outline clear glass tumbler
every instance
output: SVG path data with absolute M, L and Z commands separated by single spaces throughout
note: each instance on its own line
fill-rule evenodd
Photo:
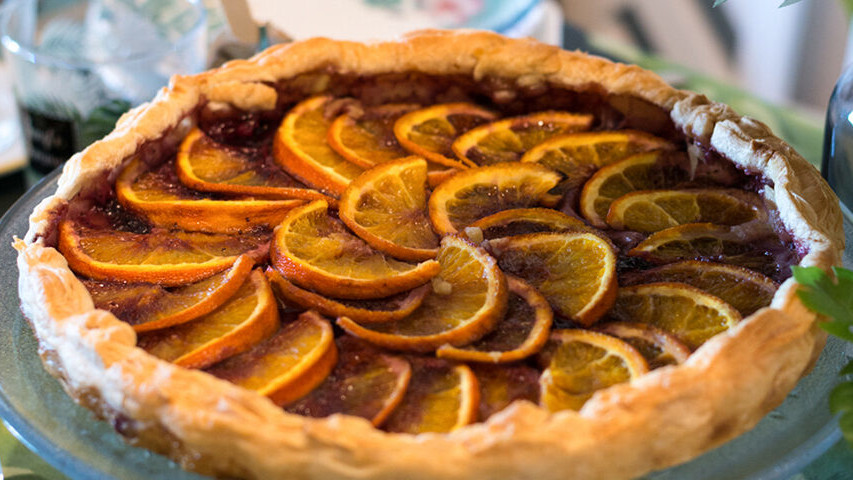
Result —
M 112 130 L 118 117 L 128 109 L 152 98 L 173 74 L 197 73 L 205 68 L 207 55 L 206 13 L 201 0 L 11 0 L 0 16 L 0 37 L 4 50 L 4 58 L 12 75 L 14 93 L 30 165 L 43 174 L 60 165 L 75 153 Z

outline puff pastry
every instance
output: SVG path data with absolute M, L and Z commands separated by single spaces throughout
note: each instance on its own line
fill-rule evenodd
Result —
M 243 478 L 498 479 L 627 479 L 689 460 L 751 428 L 783 399 L 816 359 L 826 340 L 814 317 L 797 299 L 794 279 L 783 282 L 770 307 L 760 310 L 729 331 L 713 338 L 680 366 L 658 369 L 636 380 L 600 391 L 579 411 L 549 413 L 528 402 L 518 402 L 486 421 L 446 434 L 389 434 L 376 429 L 363 419 L 340 415 L 319 420 L 288 414 L 263 397 L 199 371 L 183 369 L 154 358 L 136 347 L 134 330 L 108 312 L 95 309 L 91 297 L 55 248 L 58 219 L 73 207 L 92 200 L 128 158 L 159 142 L 176 143 L 192 123 L 201 104 L 221 104 L 244 110 L 269 110 L 277 107 L 279 83 L 314 71 L 361 79 L 390 74 L 420 74 L 476 84 L 488 83 L 493 97 L 511 100 L 519 91 L 534 97 L 537 92 L 590 91 L 606 99 L 612 107 L 627 115 L 644 105 L 654 105 L 660 129 L 669 128 L 693 147 L 713 151 L 769 184 L 781 224 L 802 256 L 800 265 L 825 268 L 839 264 L 843 243 L 842 219 L 837 199 L 814 168 L 765 126 L 701 95 L 674 89 L 649 71 L 576 52 L 568 52 L 527 39 L 516 40 L 489 33 L 470 31 L 419 31 L 394 41 L 363 44 L 318 38 L 274 47 L 249 60 L 231 62 L 219 69 L 194 76 L 176 77 L 152 101 L 125 114 L 110 135 L 71 158 L 64 168 L 56 194 L 43 201 L 32 214 L 26 238 L 16 241 L 22 308 L 38 339 L 45 366 L 75 399 L 109 421 L 130 442 L 167 455 L 188 469 L 212 475 Z M 335 88 L 318 82 L 312 89 Z

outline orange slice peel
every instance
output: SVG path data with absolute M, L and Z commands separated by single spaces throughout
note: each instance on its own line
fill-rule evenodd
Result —
M 306 184 L 334 197 L 340 196 L 350 182 L 364 170 L 342 157 L 329 146 L 326 140 L 331 120 L 325 117 L 326 106 L 334 99 L 330 96 L 315 96 L 300 102 L 288 112 L 276 133 L 273 143 L 273 151 L 276 162 L 287 172 Z
M 629 344 L 617 338 L 594 331 L 574 329 L 563 329 L 552 331 L 544 360 L 546 366 L 540 378 L 540 405 L 551 411 L 570 410 L 579 410 L 596 391 L 637 378 L 648 372 L 648 365 L 643 356 Z
M 685 284 L 665 282 L 660 282 L 624 287 L 620 287 L 616 301 L 607 316 L 620 321 L 644 323 L 661 329 L 675 336 L 692 350 L 695 350 L 712 337 L 735 326 L 743 318 L 736 309 L 717 297 Z
M 556 313 L 585 326 L 593 325 L 611 306 L 616 296 L 617 287 L 616 268 L 616 254 L 613 246 L 607 239 L 592 231 L 569 231 L 565 232 L 536 233 L 501 238 L 489 241 L 488 249 L 498 258 L 499 264 L 504 271 L 523 278 L 544 295 Z
M 257 262 L 266 256 L 269 245 L 268 235 L 247 235 L 236 237 L 226 235 L 185 232 L 165 232 L 157 229 L 149 233 L 137 233 L 89 228 L 70 220 L 60 222 L 59 248 L 74 272 L 98 280 L 156 283 L 165 286 L 178 286 L 198 281 L 231 267 L 240 255 L 245 253 Z
M 424 300 L 420 307 L 407 317 L 396 321 L 377 324 L 362 325 L 346 317 L 339 318 L 336 323 L 349 333 L 377 345 L 390 349 L 423 352 L 431 351 L 445 344 L 464 345 L 476 340 L 488 333 L 504 315 L 508 297 L 506 281 L 495 260 L 482 249 L 459 236 L 447 236 L 442 241 L 437 259 L 442 269 L 432 282 L 432 291 Z
M 262 343 L 207 370 L 211 374 L 247 389 L 255 391 L 270 398 L 276 404 L 282 406 L 292 403 L 307 394 L 321 383 L 329 374 L 338 360 L 338 354 L 331 325 L 328 321 L 315 312 L 309 311 L 300 315 L 296 320 L 286 324 L 272 336 Z
M 547 341 L 553 319 L 553 313 L 546 298 L 524 281 L 512 276 L 506 276 L 510 293 L 507 310 L 503 318 L 489 333 L 479 340 L 461 347 L 455 347 L 448 344 L 443 345 L 436 350 L 436 355 L 440 358 L 444 358 L 466 362 L 503 363 L 517 361 L 537 353 Z
M 503 210 L 534 207 L 539 205 L 549 190 L 561 180 L 559 174 L 541 165 L 506 162 L 484 167 L 472 168 L 458 173 L 435 188 L 428 202 L 429 215 L 435 230 L 441 234 L 456 233 L 480 219 Z
M 541 112 L 498 120 L 472 129 L 457 137 L 451 146 L 457 158 L 468 164 L 482 166 L 500 162 L 518 162 L 526 151 L 552 137 L 562 134 L 587 130 L 592 125 L 593 115 L 554 111 Z
M 345 316 L 361 324 L 376 323 L 398 320 L 407 316 L 419 307 L 431 289 L 431 285 L 427 283 L 410 291 L 393 296 L 372 300 L 358 300 L 332 299 L 301 288 L 288 281 L 274 268 L 268 267 L 265 272 L 267 277 L 278 296 L 290 304 L 294 304 L 306 309 L 314 310 L 323 315 L 334 318 Z
M 412 261 L 420 261 L 434 258 L 438 250 L 438 239 L 433 230 L 426 212 L 427 200 L 427 162 L 419 157 L 410 157 L 403 160 L 386 163 L 368 170 L 353 181 L 341 197 L 339 208 L 339 217 L 352 231 L 371 246 L 396 258 Z
M 229 357 L 245 351 L 269 337 L 279 328 L 279 318 L 277 304 L 269 285 L 260 270 L 253 270 L 249 277 L 235 294 L 225 303 L 210 313 L 189 322 L 169 328 L 157 330 L 138 336 L 138 346 L 154 356 L 186 368 L 205 368 Z
M 438 273 L 440 266 L 435 260 L 429 260 L 416 264 L 408 263 L 393 259 L 373 249 L 362 240 L 349 232 L 341 221 L 328 216 L 328 206 L 325 201 L 319 200 L 290 211 L 275 232 L 272 247 L 270 252 L 271 262 L 286 279 L 300 286 L 331 297 L 353 299 L 381 298 L 411 289 L 424 284 Z

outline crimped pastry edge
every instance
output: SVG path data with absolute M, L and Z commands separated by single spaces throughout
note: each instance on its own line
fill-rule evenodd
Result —
M 126 114 L 109 136 L 72 158 L 65 167 L 56 193 L 35 208 L 25 240 L 17 241 L 20 293 L 23 311 L 60 379 L 73 398 L 98 398 L 88 404 L 107 418 L 121 415 L 135 424 L 126 434 L 180 461 L 187 468 L 213 474 L 257 478 L 495 478 L 628 478 L 688 460 L 748 429 L 780 403 L 819 354 L 826 336 L 815 325 L 816 317 L 797 300 L 793 278 L 782 284 L 770 308 L 762 309 L 731 330 L 710 340 L 682 366 L 659 369 L 633 382 L 599 392 L 578 412 L 549 413 L 521 401 L 485 422 L 448 434 L 400 435 L 380 432 L 361 419 L 339 415 L 320 420 L 286 414 L 266 399 L 200 372 L 175 367 L 136 349 L 133 330 L 109 313 L 93 309 L 91 298 L 57 251 L 44 245 L 52 214 L 92 182 L 115 170 L 141 144 L 177 127 L 203 98 L 232 103 L 243 108 L 272 108 L 269 82 L 325 67 L 364 74 L 404 71 L 513 78 L 525 86 L 547 82 L 565 86 L 600 85 L 609 92 L 636 95 L 671 112 L 673 123 L 692 140 L 709 146 L 744 168 L 763 173 L 772 184 L 782 223 L 808 253 L 800 264 L 827 267 L 839 264 L 844 239 L 837 200 L 812 166 L 762 125 L 704 97 L 673 89 L 651 72 L 574 52 L 567 52 L 529 40 L 512 40 L 485 32 L 420 31 L 393 42 L 366 44 L 316 39 L 273 48 L 248 61 L 235 61 L 220 69 L 192 77 L 177 77 L 153 101 Z M 168 431 L 169 442 L 158 440 Z

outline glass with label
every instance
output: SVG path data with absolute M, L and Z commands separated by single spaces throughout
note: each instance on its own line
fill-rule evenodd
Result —
M 14 93 L 30 166 L 39 173 L 46 173 L 63 164 L 70 156 L 111 131 L 120 115 L 133 106 L 151 99 L 172 75 L 194 73 L 205 70 L 207 53 L 206 14 L 201 0 L 11 0 L 0 15 L 0 41 L 3 47 L 3 57 L 12 76 Z

